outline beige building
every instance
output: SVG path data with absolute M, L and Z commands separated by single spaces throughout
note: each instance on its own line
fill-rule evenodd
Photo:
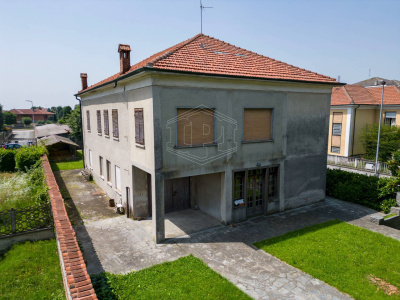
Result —
M 90 169 L 97 184 L 126 209 L 128 217 L 135 218 L 152 216 L 153 240 L 161 243 L 165 238 L 164 217 L 166 213 L 188 209 L 199 209 L 225 224 L 240 222 L 252 217 L 282 211 L 323 200 L 325 196 L 327 134 L 332 86 L 341 85 L 335 79 L 289 65 L 204 35 L 202 45 L 199 35 L 156 54 L 134 65 L 130 64 L 130 46 L 120 44 L 120 72 L 88 88 L 86 74 L 81 74 L 82 90 L 76 94 L 81 97 L 84 138 L 85 166 Z
M 328 150 L 328 155 L 335 155 L 347 157 L 355 155 L 360 155 L 365 152 L 359 140 L 362 129 L 368 124 L 379 124 L 380 105 L 382 96 L 382 86 L 374 86 L 364 87 L 356 85 L 347 85 L 333 88 L 332 93 L 329 127 Z M 400 87 L 394 86 L 385 86 L 382 116 L 382 123 L 394 126 L 400 126 Z

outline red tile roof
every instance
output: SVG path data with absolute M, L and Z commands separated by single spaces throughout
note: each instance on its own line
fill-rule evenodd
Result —
M 302 81 L 334 84 L 338 82 L 333 78 L 293 66 L 288 64 L 235 46 L 203 34 L 203 41 L 204 49 L 201 45 L 201 35 L 199 34 L 194 37 L 153 55 L 146 59 L 136 64 L 131 66 L 130 70 L 123 74 L 118 73 L 87 88 L 79 92 L 87 91 L 96 87 L 114 80 L 129 73 L 145 67 L 160 71 L 164 70 L 207 74 L 212 75 L 225 75 L 232 76 L 295 81 Z
M 381 101 L 382 93 L 382 86 L 376 86 L 364 87 L 356 85 L 345 85 L 347 86 L 333 88 L 332 92 L 331 101 L 331 105 L 347 105 L 351 104 L 364 105 L 379 105 Z M 400 105 L 400 89 L 395 86 L 385 86 L 384 92 L 384 96 L 383 105 Z
M 9 111 L 17 115 L 23 114 L 26 115 L 32 115 L 32 109 L 13 109 Z M 50 112 L 48 112 L 47 109 L 43 108 L 44 109 L 34 109 L 34 115 L 53 115 L 56 113 Z

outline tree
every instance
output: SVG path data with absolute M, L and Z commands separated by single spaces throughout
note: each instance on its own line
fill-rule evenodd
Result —
M 6 111 L 2 114 L 4 114 L 4 123 L 8 125 L 16 124 L 17 122 L 17 115 L 7 111 Z
M 22 119 L 22 123 L 26 126 L 28 126 L 32 123 L 32 119 L 29 117 L 23 117 Z
M 69 115 L 71 113 L 72 109 L 70 106 L 67 106 L 63 107 L 63 117 L 65 117 Z
M 382 125 L 381 128 L 380 142 L 379 153 L 379 160 L 385 162 L 392 158 L 392 153 L 400 149 L 400 128 L 395 126 L 386 125 Z M 361 130 L 360 141 L 364 149 L 365 153 L 365 158 L 370 159 L 375 159 L 376 155 L 377 142 L 379 125 L 377 124 L 368 124 Z
M 59 105 L 56 109 L 56 114 L 57 120 L 61 119 L 63 116 L 63 108 L 60 106 Z
M 71 135 L 75 140 L 76 141 L 81 141 L 82 134 L 80 109 L 80 105 L 76 105 L 74 110 L 71 111 L 71 112 L 66 119 L 66 121 L 68 125 L 71 129 Z
M 4 116 L 2 108 L 2 106 L 0 103 L 0 131 L 2 131 L 4 126 Z

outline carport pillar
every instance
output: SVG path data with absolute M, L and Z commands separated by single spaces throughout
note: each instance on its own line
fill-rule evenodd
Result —
M 152 180 L 153 192 L 154 197 L 152 199 L 152 235 L 154 243 L 162 243 L 165 239 L 165 233 L 164 214 L 165 210 L 164 209 L 164 176 L 159 173 L 155 173 L 155 176 L 152 176 Z
M 231 170 L 227 170 L 223 173 L 221 173 L 221 220 L 224 225 L 229 225 L 232 221 L 232 189 L 233 191 L 232 184 L 232 172 Z

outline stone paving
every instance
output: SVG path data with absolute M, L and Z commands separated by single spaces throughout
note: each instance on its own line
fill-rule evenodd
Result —
M 239 224 L 237 227 L 221 226 L 206 230 L 201 232 L 167 240 L 165 244 L 155 245 L 146 229 L 142 227 L 140 221 L 134 221 L 123 216 L 119 216 L 111 219 L 100 219 L 89 221 L 85 220 L 84 224 L 76 227 L 77 237 L 83 248 L 88 270 L 91 274 L 106 271 L 113 273 L 124 273 L 145 268 L 157 264 L 191 254 L 201 259 L 210 267 L 233 283 L 250 296 L 256 299 L 351 299 L 348 295 L 343 294 L 334 288 L 283 262 L 271 255 L 252 246 L 254 242 L 286 233 L 295 230 L 330 220 L 337 219 L 387 235 L 400 240 L 400 231 L 394 229 L 369 222 L 368 216 L 377 212 L 365 207 L 331 198 L 327 198 L 324 202 L 319 203 L 277 214 L 258 217 Z

